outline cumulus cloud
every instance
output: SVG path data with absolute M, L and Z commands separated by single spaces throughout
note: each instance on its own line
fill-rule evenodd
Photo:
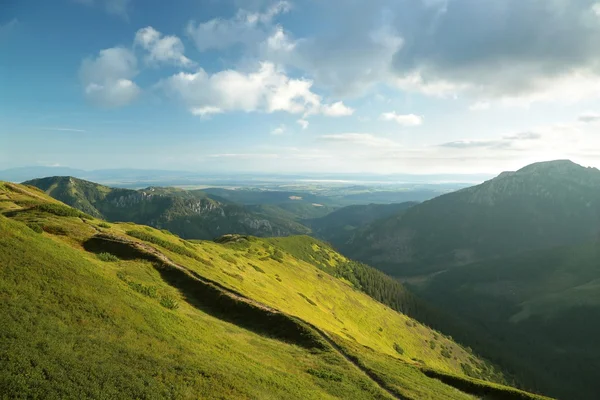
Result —
M 395 53 L 393 61 L 393 72 L 400 77 L 418 73 L 425 85 L 443 82 L 465 87 L 477 95 L 493 98 L 517 98 L 526 97 L 529 102 L 559 99 L 562 91 L 569 86 L 571 91 L 585 90 L 585 86 L 575 83 L 575 88 L 570 83 L 574 80 L 599 81 L 600 55 L 597 51 L 597 45 L 600 41 L 600 25 L 594 2 L 589 0 L 532 0 L 528 1 L 512 0 L 485 2 L 474 0 L 430 1 L 413 1 L 403 0 L 398 5 L 403 11 L 395 14 L 393 25 L 404 40 L 403 46 Z M 558 84 L 561 90 L 554 89 Z
M 290 3 L 286 1 L 281 1 L 272 5 L 261 12 L 252 12 L 241 8 L 234 17 L 229 19 L 216 18 L 205 22 L 199 23 L 192 21 L 188 24 L 186 31 L 189 36 L 194 42 L 199 51 L 204 51 L 211 49 L 216 49 L 221 50 L 240 43 L 248 45 L 261 42 L 268 36 L 268 32 L 273 20 L 277 15 L 288 12 L 291 7 Z M 274 46 L 283 45 L 282 38 L 275 37 L 272 43 Z
M 413 114 L 405 114 L 407 115 L 398 114 L 394 111 L 381 114 L 380 119 L 384 121 L 392 121 L 402 126 L 408 127 L 412 127 L 422 125 L 423 121 L 423 117 Z
M 137 98 L 141 90 L 131 79 L 137 75 L 137 60 L 134 54 L 130 50 L 120 47 L 115 47 L 99 51 L 98 57 L 84 59 L 81 65 L 79 73 L 86 98 L 94 104 L 104 107 L 119 107 L 129 104 Z
M 476 0 L 374 0 L 367 3 L 356 0 L 347 0 L 342 15 L 336 2 L 320 2 L 320 22 L 334 28 L 318 32 L 320 36 L 295 39 L 281 27 L 271 27 L 271 34 L 266 36 L 266 29 L 247 31 L 229 27 L 223 30 L 231 33 L 237 43 L 249 44 L 262 39 L 261 54 L 284 65 L 304 71 L 320 87 L 327 87 L 335 96 L 351 96 L 360 95 L 382 83 L 407 91 L 420 92 L 430 96 L 447 97 L 465 93 L 476 100 L 472 110 L 486 109 L 488 103 L 499 99 L 506 105 L 528 105 L 535 102 L 560 101 L 578 101 L 585 98 L 600 96 L 600 53 L 596 50 L 600 39 L 600 20 L 598 3 L 592 0 L 507 0 L 487 2 Z M 245 19 L 237 16 L 235 26 Z M 230 20 L 220 21 L 218 27 Z
M 164 36 L 152 27 L 148 26 L 137 31 L 135 36 L 134 43 L 149 51 L 145 61 L 152 64 L 165 63 L 188 67 L 195 64 L 184 55 L 184 45 L 179 37 L 170 35 Z
M 394 147 L 399 145 L 390 139 L 384 138 L 368 133 L 343 133 L 341 134 L 333 134 L 323 135 L 319 137 L 319 141 L 331 142 L 371 147 Z
M 340 100 L 330 105 L 323 105 L 320 110 L 323 115 L 334 117 L 349 116 L 353 114 L 355 110 L 351 108 L 346 106 Z
M 194 73 L 187 73 L 181 72 L 161 82 L 160 86 L 168 93 L 180 99 L 196 114 L 232 111 L 243 111 L 248 112 L 259 111 L 268 113 L 283 111 L 295 114 L 303 113 L 307 115 L 322 113 L 335 114 L 347 109 L 343 104 L 335 105 L 321 104 L 321 97 L 311 91 L 312 81 L 303 79 L 293 79 L 288 77 L 283 70 L 268 62 L 260 63 L 259 69 L 247 73 L 234 70 L 224 70 L 211 75 L 202 69 Z

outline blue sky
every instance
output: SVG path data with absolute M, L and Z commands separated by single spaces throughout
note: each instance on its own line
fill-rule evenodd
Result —
M 376 0 L 304 1 L 228 0 L 57 0 L 53 1 L 5 0 L 0 1 L 0 168 L 39 165 L 58 165 L 87 169 L 110 168 L 152 168 L 199 171 L 437 173 L 493 173 L 520 167 L 534 161 L 565 158 L 600 168 L 600 100 L 600 4 L 590 0 L 488 0 Z

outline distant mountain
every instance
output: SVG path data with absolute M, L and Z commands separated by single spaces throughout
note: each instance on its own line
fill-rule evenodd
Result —
M 596 236 L 600 230 L 600 171 L 594 168 L 585 168 L 569 161 L 556 161 L 533 164 L 515 172 L 506 172 L 491 180 L 479 185 L 441 196 L 413 207 L 404 212 L 372 224 L 356 233 L 342 249 L 348 255 L 376 266 L 396 276 L 404 276 L 430 274 L 475 261 L 518 253 L 522 251 L 578 243 Z
M 151 187 L 141 190 L 117 189 L 71 177 L 52 177 L 28 181 L 24 184 L 35 186 L 51 196 L 65 203 L 96 217 L 103 218 L 109 221 L 128 221 L 169 230 L 185 238 L 202 239 L 210 239 L 228 233 L 251 234 L 257 236 L 280 236 L 309 233 L 309 229 L 293 220 L 251 211 L 240 205 L 216 199 L 201 191 L 188 191 L 180 189 Z
M 364 227 L 381 219 L 396 215 L 419 203 L 413 202 L 407 202 L 398 204 L 382 204 L 354 205 L 341 208 L 330 213 L 322 217 L 304 221 L 304 223 L 312 229 L 313 235 L 326 241 L 337 247 L 343 247 L 354 234 L 356 230 Z
M 436 275 L 427 283 L 417 288 L 419 294 L 442 309 L 454 315 L 462 315 L 464 321 L 480 328 L 484 336 L 491 337 L 496 345 L 495 355 L 489 352 L 493 347 L 486 344 L 485 348 L 474 347 L 476 351 L 482 351 L 489 357 L 505 366 L 520 366 L 520 376 L 527 376 L 526 380 L 540 382 L 547 392 L 565 399 L 598 399 L 597 372 L 600 368 L 600 277 L 600 243 L 595 240 L 587 243 L 526 252 L 514 256 L 485 261 L 451 269 Z M 471 336 L 471 341 L 475 343 L 482 341 Z
M 3 180 L 15 182 L 21 182 L 44 176 L 71 176 L 84 177 L 87 171 L 65 167 L 30 166 L 32 167 L 25 167 L 13 168 L 0 171 L 0 179 Z

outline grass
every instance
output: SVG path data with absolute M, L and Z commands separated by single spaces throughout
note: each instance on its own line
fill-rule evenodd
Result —
M 102 252 L 97 255 L 98 259 L 105 262 L 115 262 L 119 261 L 119 258 L 116 256 L 110 253 L 106 252 Z
M 82 244 L 98 232 L 86 220 L 31 210 L 11 215 L 11 219 L 0 215 L 0 315 L 4 324 L 0 334 L 0 393 L 10 398 L 186 398 L 387 399 L 391 397 L 374 382 L 379 382 L 410 399 L 474 399 L 470 395 L 421 372 L 423 365 L 444 376 L 466 378 L 465 368 L 476 375 L 482 361 L 445 337 L 378 302 L 339 279 L 267 241 L 252 238 L 244 248 L 243 257 L 237 247 L 205 241 L 190 248 L 181 246 L 177 237 L 133 224 L 110 224 L 109 234 L 142 240 L 151 244 L 188 271 L 162 266 L 149 258 L 134 257 L 108 262 L 83 250 Z M 312 325 L 329 335 L 367 374 L 359 370 L 330 345 L 306 346 L 300 343 L 322 343 Z M 25 223 L 62 225 L 67 235 L 33 232 Z M 438 334 L 437 343 L 451 349 L 456 358 L 446 359 L 428 346 Z M 249 298 L 249 302 L 225 294 L 222 286 Z M 281 261 L 261 258 L 279 250 Z M 0 191 L 10 208 L 13 194 Z M 238 261 L 236 266 L 227 261 L 228 256 Z M 289 336 L 295 328 L 300 335 Z M 395 346 L 404 349 L 400 355 Z
M 128 235 L 136 238 L 150 243 L 155 244 L 175 253 L 188 257 L 196 259 L 200 261 L 199 257 L 192 251 L 183 246 L 174 243 L 168 240 L 163 239 L 156 235 L 146 232 L 139 230 L 129 230 L 125 233 Z M 151 231 L 153 231 L 152 228 L 147 227 Z
M 3 367 L 0 371 L 0 392 L 9 398 L 249 398 L 332 399 L 341 396 L 348 399 L 389 398 L 358 371 L 348 371 L 343 358 L 330 353 L 316 353 L 251 332 L 211 316 L 180 300 L 174 292 L 170 294 L 180 307 L 175 314 L 169 308 L 174 304 L 166 297 L 159 302 L 120 285 L 115 269 L 98 267 L 99 259 L 54 239 L 38 235 L 19 223 L 0 216 L 0 314 L 4 323 L 0 338 L 0 355 Z M 128 274 L 145 286 L 155 285 L 162 292 L 174 291 L 147 262 L 123 261 L 118 268 L 126 268 Z M 325 380 L 306 372 L 312 368 L 345 376 L 342 382 Z

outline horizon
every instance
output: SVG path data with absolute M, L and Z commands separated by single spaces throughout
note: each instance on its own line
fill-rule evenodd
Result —
M 67 165 L 77 169 L 129 168 L 236 173 L 297 173 L 460 174 L 497 174 L 540 161 L 566 159 L 600 168 L 600 140 L 595 133 L 600 124 L 600 58 L 594 45 L 600 41 L 600 10 L 591 2 L 559 1 L 559 6 L 536 0 L 529 5 L 509 0 L 503 7 L 489 7 L 468 0 L 400 2 L 377 0 L 367 5 L 355 0 L 346 0 L 346 14 L 339 13 L 336 5 L 305 0 L 287 1 L 161 2 L 157 0 L 65 0 L 58 2 L 5 2 L 0 20 L 0 84 L 0 170 L 29 165 Z M 548 15 L 560 29 L 547 26 L 539 15 Z M 479 21 L 466 36 L 462 27 L 473 20 Z

